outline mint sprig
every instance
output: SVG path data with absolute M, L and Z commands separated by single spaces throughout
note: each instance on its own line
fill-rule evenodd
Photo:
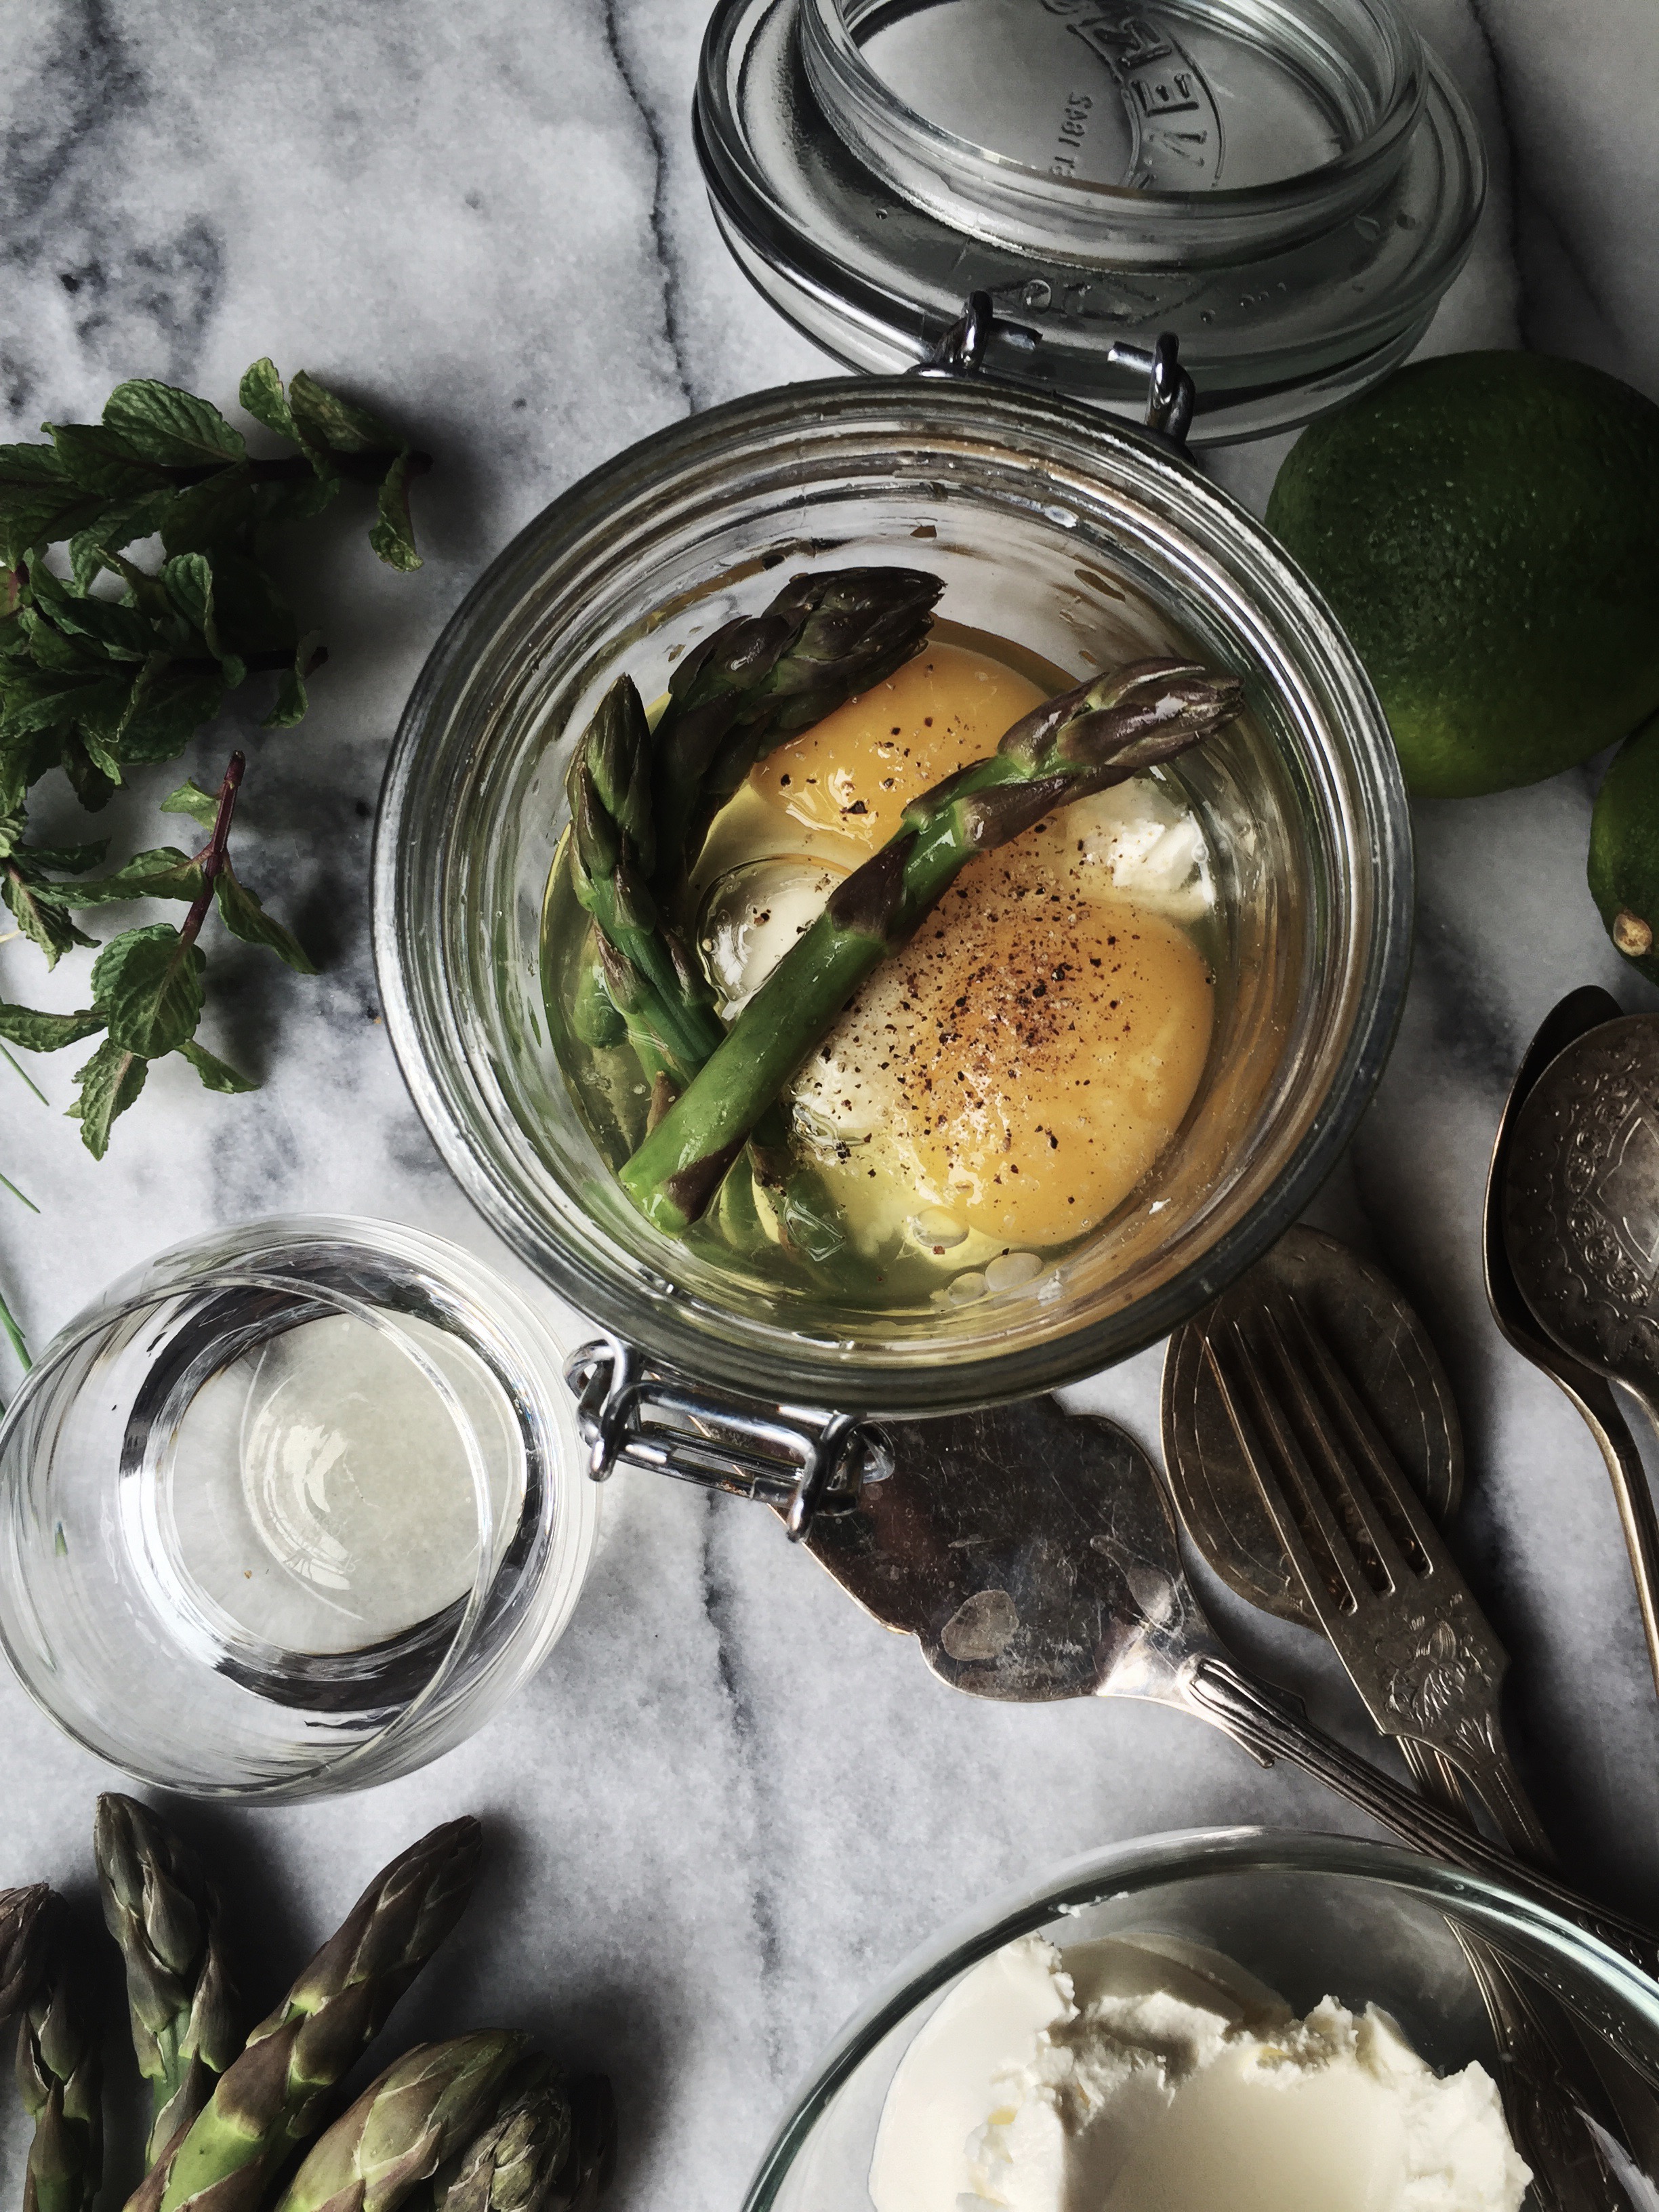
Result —
M 33 1050 L 51 1051 L 102 1030 L 105 1040 L 79 1074 L 78 1115 L 88 1146 L 101 1158 L 113 1120 L 138 1097 L 152 1060 L 180 1052 L 209 1088 L 226 1092 L 254 1087 L 195 1040 L 202 1010 L 201 956 L 194 942 L 210 908 L 234 935 L 270 950 L 301 973 L 315 972 L 300 944 L 236 876 L 225 846 L 242 763 L 216 796 L 186 784 L 163 803 L 212 829 L 209 844 L 193 856 L 167 846 L 137 854 L 101 875 L 108 841 L 56 847 L 30 842 L 24 803 L 40 778 L 61 769 L 83 805 L 96 811 L 136 769 L 173 758 L 245 684 L 275 677 L 264 726 L 290 727 L 307 711 L 307 681 L 327 656 L 277 590 L 264 563 L 274 530 L 317 515 L 349 485 L 371 489 L 378 507 L 369 541 L 379 558 L 403 572 L 420 566 L 409 514 L 408 485 L 431 464 L 374 415 L 300 372 L 286 386 L 265 358 L 246 372 L 239 397 L 249 415 L 289 450 L 258 455 L 210 401 L 152 380 L 131 380 L 111 394 L 99 422 L 45 424 L 52 443 L 0 445 L 0 901 L 49 964 L 98 942 L 73 917 L 93 908 L 131 898 L 179 899 L 191 907 L 185 923 L 131 930 L 103 946 L 92 970 L 92 1006 L 70 1017 L 0 1006 L 0 1036 Z M 136 565 L 127 550 L 159 533 L 165 557 L 154 569 Z M 46 558 L 52 545 L 66 549 L 67 576 Z
M 153 1061 L 178 1052 L 210 1091 L 240 1093 L 258 1086 L 201 1045 L 195 1036 L 204 1010 L 204 957 L 196 940 L 214 907 L 233 934 L 268 946 L 303 974 L 316 971 L 301 947 L 236 878 L 229 856 L 229 834 L 246 763 L 239 751 L 232 757 L 216 798 L 188 783 L 166 802 L 170 810 L 199 815 L 204 803 L 211 813 L 211 835 L 195 856 L 162 848 L 127 865 L 135 888 L 109 890 L 115 880 L 58 887 L 62 896 L 74 902 L 96 903 L 104 896 L 169 896 L 189 900 L 183 924 L 155 923 L 126 931 L 103 946 L 91 972 L 92 1004 L 76 1013 L 56 1014 L 0 1003 L 0 1037 L 33 1051 L 55 1051 L 102 1032 L 104 1041 L 76 1074 L 80 1096 L 68 1112 L 82 1124 L 82 1140 L 96 1158 L 105 1157 L 113 1121 L 138 1098 Z
M 131 380 L 112 392 L 98 424 L 46 424 L 52 445 L 0 445 L 0 561 L 9 566 L 46 543 L 69 542 L 76 581 L 83 588 L 111 556 L 159 531 L 168 555 L 231 547 L 251 554 L 265 525 L 315 515 L 349 482 L 372 486 L 379 495 L 380 515 L 370 540 L 380 557 L 401 570 L 420 565 L 407 513 L 407 484 L 432 464 L 368 411 L 339 397 L 301 371 L 285 390 L 271 362 L 263 358 L 243 375 L 239 397 L 249 414 L 295 451 L 268 457 L 249 455 L 243 437 L 210 402 L 153 380 Z

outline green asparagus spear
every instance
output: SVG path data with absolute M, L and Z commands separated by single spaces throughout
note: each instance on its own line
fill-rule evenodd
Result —
M 597 965 L 606 998 L 620 1022 L 646 1076 L 653 1082 L 665 1078 L 678 1091 L 702 1060 L 675 1050 L 664 1036 L 664 1025 L 659 1018 L 657 995 L 631 959 L 597 929 L 594 933 Z
M 105 1920 L 124 1957 L 132 2039 L 140 2071 L 151 2082 L 155 2111 L 146 2157 L 153 2166 L 181 2126 L 196 2118 L 214 2085 L 241 2047 L 219 1923 L 218 1901 L 193 1852 L 153 1811 L 128 1797 L 107 1792 L 98 1800 L 94 1844 Z
M 468 1817 L 434 1829 L 381 1871 L 270 2016 L 256 2028 L 167 2161 L 165 2183 L 157 2191 L 155 2173 L 131 2203 L 161 2212 L 257 2212 L 276 2167 L 321 2124 L 329 2093 L 360 2057 L 405 1989 L 461 1914 L 476 1873 L 482 1835 L 478 1821 Z
M 596 1049 L 613 1048 L 623 1042 L 628 1033 L 625 1022 L 611 996 L 605 980 L 601 948 L 605 942 L 596 926 L 590 924 L 577 963 L 575 984 L 571 997 L 569 1018 L 572 1030 L 580 1041 Z
M 571 2100 L 563 2078 L 543 2054 L 535 2054 L 518 2067 L 503 2087 L 493 2114 L 453 2160 L 435 2177 L 427 2212 L 546 2212 L 554 2202 L 555 2185 L 571 2156 L 574 2135 Z
M 1136 662 L 1047 702 L 1013 726 L 994 755 L 960 770 L 907 807 L 901 832 L 834 890 L 825 908 L 738 1017 L 724 1041 L 620 1173 L 623 1186 L 657 1228 L 680 1236 L 706 1209 L 758 1118 L 774 1102 L 870 973 L 906 939 L 969 860 L 1016 836 L 1063 805 L 1111 785 L 1188 748 L 1237 715 L 1243 700 L 1239 682 L 1175 660 Z
M 81 2006 L 65 1936 L 66 1908 L 54 1898 L 50 1915 L 50 1938 L 45 1974 L 21 2021 L 16 2057 L 16 2078 L 20 2095 L 35 2125 L 26 2167 L 23 2212 L 88 2212 L 102 2178 L 101 2062 L 98 2033 Z
M 933 574 L 893 568 L 866 568 L 796 575 L 759 617 L 738 618 L 712 633 L 684 657 L 671 678 L 670 700 L 655 731 L 654 814 L 659 836 L 654 883 L 659 903 L 672 911 L 712 821 L 758 759 L 786 738 L 804 730 L 891 673 L 924 642 L 944 583 Z
M 632 680 L 624 676 L 613 685 L 580 742 L 569 772 L 571 879 L 579 901 L 595 918 L 590 933 L 605 998 L 622 1022 L 653 1092 L 649 1125 L 653 1128 L 725 1036 L 706 980 L 687 941 L 664 920 L 646 878 L 654 843 L 649 785 L 652 732 Z M 827 1261 L 845 1240 L 816 1175 L 790 1155 L 787 1122 L 781 1112 L 762 1116 L 755 1131 L 755 1181 L 773 1194 L 780 1232 L 814 1260 Z M 572 1021 L 580 1031 L 597 1027 L 591 1006 Z
M 276 2212 L 392 2212 L 418 2184 L 429 2179 L 445 2161 L 462 2151 L 494 2113 L 502 2080 L 520 2060 L 528 2043 L 525 2035 L 491 2031 L 416 2047 L 387 2069 L 317 2142 L 279 2200 Z
M 580 905 L 592 915 L 604 941 L 630 963 L 637 979 L 634 1012 L 619 1006 L 632 1031 L 641 1030 L 671 1066 L 689 1073 L 714 1048 L 723 1032 L 695 957 L 659 908 L 649 883 L 656 851 L 651 796 L 652 733 L 632 678 L 623 676 L 608 691 L 577 748 L 567 779 L 572 826 L 568 848 L 573 889 Z
M 33 1995 L 43 1969 L 49 1931 L 46 1907 L 51 1893 L 45 1883 L 0 1891 L 0 2025 L 25 2006 Z

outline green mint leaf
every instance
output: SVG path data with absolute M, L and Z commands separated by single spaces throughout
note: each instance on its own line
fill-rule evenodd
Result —
M 33 778 L 28 772 L 33 763 L 33 746 L 43 740 L 26 737 L 12 742 L 0 734 L 0 809 L 9 812 L 20 807 Z
M 110 568 L 127 582 L 128 591 L 125 602 L 154 622 L 165 623 L 174 615 L 172 604 L 161 579 L 142 569 L 118 555 L 111 554 L 107 562 Z
M 130 448 L 154 463 L 173 467 L 192 467 L 241 461 L 246 451 L 241 436 L 208 401 L 153 380 L 133 380 L 116 387 L 103 408 L 103 423 L 123 436 Z
M 222 707 L 225 685 L 221 672 L 174 663 L 146 682 L 141 679 L 142 694 L 134 697 L 132 713 L 120 731 L 120 757 L 125 763 L 150 763 L 175 758 L 198 727 L 216 716 Z
M 276 702 L 263 720 L 261 726 L 274 728 L 291 727 L 302 720 L 308 708 L 308 696 L 305 681 L 297 666 L 283 672 L 279 678 Z
M 51 603 L 52 622 L 59 630 L 95 644 L 106 656 L 143 662 L 154 648 L 153 628 L 137 610 L 106 599 L 82 596 Z
M 73 729 L 47 733 L 58 740 L 59 762 L 82 807 L 92 813 L 101 811 L 122 781 L 118 769 L 113 775 L 93 759 L 82 739 Z
M 71 763 L 71 753 L 83 757 L 97 777 L 112 790 L 121 786 L 125 781 L 120 763 L 89 721 L 70 733 L 71 744 L 64 748 L 64 768 L 73 782 L 76 774 Z M 104 800 L 87 796 L 76 784 L 83 805 L 94 812 Z
M 61 605 L 75 596 L 71 586 L 56 575 L 41 556 L 32 556 L 25 565 L 25 596 L 38 605 Z
M 42 669 L 74 675 L 94 677 L 106 673 L 108 655 L 93 641 L 64 635 L 32 608 L 24 608 L 20 614 L 20 623 L 29 641 L 35 665 Z
M 302 442 L 284 392 L 280 376 L 268 356 L 252 364 L 242 378 L 238 396 L 242 407 L 264 427 L 296 445 Z
M 76 945 L 91 946 L 98 941 L 76 928 L 60 908 L 37 895 L 37 889 L 15 856 L 0 866 L 0 897 L 15 919 L 19 931 L 41 951 L 49 969 L 56 967 L 58 958 Z
M 258 1090 L 260 1086 L 257 1082 L 245 1076 L 191 1039 L 186 1042 L 180 1048 L 184 1057 L 195 1070 L 205 1087 L 211 1091 L 230 1094 L 245 1093 Z
M 67 472 L 53 446 L 34 442 L 0 444 L 0 484 L 55 484 L 61 488 L 69 483 Z
M 49 847 L 32 846 L 26 848 L 26 858 L 35 866 L 71 875 L 83 874 L 100 863 L 106 854 L 110 840 L 105 839 L 69 847 Z
M 97 1160 L 106 1157 L 112 1121 L 135 1102 L 143 1088 L 148 1072 L 148 1060 L 106 1039 L 92 1058 L 76 1073 L 81 1096 L 67 1114 L 82 1122 L 82 1141 Z
M 64 675 L 100 677 L 114 673 L 108 664 L 111 655 L 94 639 L 61 629 L 33 606 L 24 606 L 18 615 L 18 625 L 28 641 L 28 652 L 37 668 L 49 668 Z
M 171 555 L 196 551 L 217 551 L 224 544 L 240 543 L 250 537 L 260 517 L 258 489 L 246 464 L 229 467 L 173 496 L 161 528 L 165 549 Z
M 175 899 L 189 904 L 201 890 L 202 872 L 199 864 L 175 848 L 153 848 L 133 856 L 108 877 L 40 888 L 40 895 L 53 904 L 76 910 L 94 905 L 144 897 Z
M 176 927 L 161 922 L 129 931 L 106 944 L 93 967 L 92 980 L 94 1003 L 107 1016 L 110 1042 L 128 1052 L 152 1060 L 178 1049 L 194 1033 L 203 1010 L 203 955 L 195 945 L 185 945 Z
M 70 477 L 53 447 L 26 444 L 0 445 L 0 561 L 12 567 L 40 545 L 72 535 L 92 522 L 106 504 L 96 495 L 88 495 Z
M 205 556 L 199 552 L 190 552 L 167 560 L 161 574 L 172 605 L 204 638 L 216 656 L 219 651 L 214 628 L 213 570 Z
M 234 689 L 246 679 L 247 671 L 243 659 L 227 647 L 217 622 L 215 570 L 204 554 L 194 551 L 173 557 L 165 562 L 161 575 L 173 605 L 192 629 L 199 634 L 209 652 L 219 660 L 222 682 L 226 688 Z
M 378 495 L 380 519 L 370 532 L 370 546 L 385 563 L 401 572 L 409 573 L 422 565 L 414 543 L 408 495 L 409 453 L 406 450 L 397 454 L 381 483 Z
M 204 826 L 211 829 L 216 822 L 219 801 L 216 794 L 205 790 L 192 780 L 187 780 L 161 802 L 160 811 L 187 815 Z
M 290 408 L 304 440 L 337 452 L 354 453 L 382 450 L 395 453 L 404 442 L 372 414 L 327 390 L 302 370 L 291 379 L 288 391 Z
M 0 733 L 7 741 L 33 730 L 42 730 L 65 723 L 76 723 L 88 716 L 101 723 L 112 717 L 116 723 L 125 710 L 133 687 L 131 677 L 113 676 L 95 681 L 48 671 L 17 671 L 9 665 L 0 675 Z
M 52 438 L 55 450 L 67 473 L 83 491 L 98 494 L 106 502 L 170 487 L 157 467 L 137 453 L 115 429 L 106 425 L 43 424 Z
M 171 490 L 153 490 L 100 506 L 96 516 L 69 538 L 71 571 L 76 590 L 83 594 L 113 556 L 132 542 L 149 537 L 161 527 L 163 520 L 179 501 Z
M 268 948 L 299 973 L 316 975 L 316 967 L 294 935 L 264 909 L 257 895 L 242 884 L 228 864 L 216 878 L 215 892 L 221 918 L 233 934 L 244 941 Z
M 26 1050 L 51 1053 L 82 1041 L 106 1028 L 106 1016 L 94 1007 L 67 1014 L 42 1012 L 12 1004 L 0 1004 L 0 1036 Z

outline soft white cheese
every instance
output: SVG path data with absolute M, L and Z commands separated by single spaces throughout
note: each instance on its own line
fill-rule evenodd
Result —
M 1531 2176 L 1512 2147 L 1492 2080 L 1478 2063 L 1442 2080 L 1415 2054 L 1389 2016 L 1371 2006 L 1358 2018 L 1328 1996 L 1303 2020 L 1231 1962 L 1169 1938 L 1112 1939 L 1058 1950 L 1039 1937 L 1026 1937 L 986 1960 L 957 1985 L 917 2035 L 894 2075 L 881 2119 L 869 2183 L 876 2212 L 1517 2212 Z

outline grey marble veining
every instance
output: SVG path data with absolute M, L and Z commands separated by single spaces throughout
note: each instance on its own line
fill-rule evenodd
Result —
M 9 438 L 95 410 L 122 375 L 158 374 L 227 400 L 257 355 L 336 380 L 417 432 L 441 463 L 416 495 L 425 568 L 398 579 L 368 555 L 361 510 L 331 518 L 292 588 L 325 622 L 332 656 L 300 731 L 276 735 L 228 716 L 187 765 L 213 778 L 234 740 L 251 750 L 240 843 L 245 874 L 329 961 L 310 982 L 242 948 L 214 950 L 209 1040 L 265 1079 L 255 1098 L 216 1100 L 168 1064 L 96 1167 L 63 1120 L 68 1066 L 34 1062 L 49 1109 L 0 1070 L 0 1163 L 42 1209 L 0 1212 L 0 1280 L 37 1344 L 120 1269 L 210 1224 L 283 1210 L 380 1212 L 492 1249 L 425 1139 L 386 1046 L 368 948 L 365 871 L 379 771 L 403 697 L 442 622 L 490 554 L 586 469 L 689 410 L 826 367 L 746 289 L 709 221 L 687 126 L 701 0 L 328 5 L 297 0 L 183 10 L 148 0 L 41 0 L 0 13 L 0 427 Z M 793 2082 L 837 2023 L 918 1942 L 975 1899 L 1105 1838 L 1232 1819 L 1346 1826 L 1342 1808 L 1174 1715 L 1123 1705 L 1015 1710 L 953 1698 L 904 1644 L 872 1628 L 763 1515 L 637 1480 L 613 1486 L 599 1559 L 573 1627 L 540 1679 L 480 1737 L 426 1772 L 358 1799 L 255 1815 L 186 1809 L 180 1818 L 223 1864 L 252 2004 L 264 2005 L 382 1858 L 426 1825 L 472 1805 L 490 1821 L 490 1875 L 465 1933 L 397 2018 L 393 2042 L 460 2022 L 520 2021 L 617 2076 L 626 2131 L 617 2205 L 728 2212 Z M 1653 1908 L 1659 1792 L 1655 1706 L 1610 1499 L 1596 1455 L 1564 1400 L 1500 1345 L 1479 1294 L 1477 1224 L 1484 1164 L 1510 1072 L 1540 1015 L 1565 988 L 1594 979 L 1645 1004 L 1601 939 L 1582 876 L 1593 771 L 1498 799 L 1420 807 L 1418 965 L 1398 1046 L 1374 1108 L 1316 1216 L 1385 1261 L 1430 1319 L 1454 1371 L 1471 1446 L 1462 1551 L 1513 1650 L 1522 1743 L 1568 1863 L 1628 1906 Z M 1532 343 L 1659 389 L 1659 249 L 1649 216 L 1658 178 L 1659 19 L 1645 0 L 1567 11 L 1544 0 L 1420 0 L 1419 17 L 1478 109 L 1492 155 L 1493 188 L 1475 254 L 1429 336 L 1431 349 Z M 107 1773 L 57 1735 L 8 1682 L 0 1686 L 0 1883 L 46 1873 L 84 1898 L 91 1801 Z M 1280 1664 L 1326 1721 L 1364 1743 L 1363 1718 L 1310 1640 L 1218 1606 L 1244 1653 Z M 1156 1441 L 1157 1355 L 1149 1353 L 1078 1394 Z M 30 948 L 0 944 L 0 996 L 71 1006 L 82 963 L 46 980 Z M 1222 455 L 1217 476 L 1259 506 L 1283 441 Z M 112 810 L 125 848 L 167 839 L 143 799 Z M 17 2189 L 23 2131 L 8 2105 L 0 2123 L 0 2194 Z

